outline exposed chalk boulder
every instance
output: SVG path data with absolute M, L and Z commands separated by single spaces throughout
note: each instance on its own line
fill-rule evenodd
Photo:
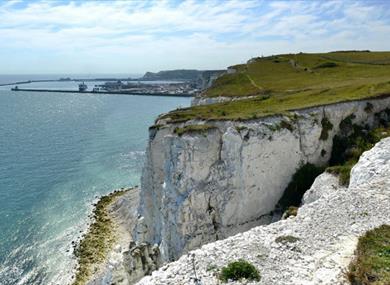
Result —
M 340 191 L 348 189 L 340 185 L 338 176 L 327 172 L 325 172 L 318 176 L 311 187 L 304 195 L 302 201 L 303 204 L 308 204 L 314 202 L 323 196 L 334 195 L 334 191 Z

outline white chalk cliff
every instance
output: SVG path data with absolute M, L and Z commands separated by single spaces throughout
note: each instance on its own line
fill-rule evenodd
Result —
M 390 171 L 390 139 L 384 140 L 373 149 L 362 156 L 359 162 L 353 169 L 349 188 L 340 186 L 337 177 L 327 173 L 320 175 L 304 196 L 297 217 L 275 222 L 270 214 L 283 194 L 294 173 L 305 163 L 325 165 L 331 154 L 333 137 L 345 131 L 340 125 L 346 118 L 353 123 L 374 127 L 379 120 L 389 121 L 390 98 L 375 99 L 340 103 L 294 111 L 285 116 L 273 116 L 247 121 L 188 121 L 184 123 L 171 123 L 161 119 L 157 121 L 157 127 L 151 128 L 146 163 L 143 173 L 141 189 L 129 192 L 112 206 L 112 215 L 117 225 L 117 242 L 100 271 L 95 273 L 88 284 L 133 284 L 146 275 L 138 284 L 194 284 L 194 277 L 200 277 L 202 284 L 219 284 L 217 276 L 220 268 L 230 262 L 242 258 L 249 260 L 258 268 L 262 276 L 260 284 L 337 284 L 343 281 L 343 271 L 351 260 L 358 236 L 374 226 L 389 222 L 390 215 L 388 207 L 390 192 L 386 192 L 390 179 L 385 177 Z M 188 131 L 178 136 L 176 129 L 205 123 L 209 127 L 200 131 Z M 328 121 L 326 129 L 322 125 L 324 121 Z
M 161 118 L 157 123 L 158 127 L 151 129 L 146 164 L 143 173 L 140 200 L 138 225 L 134 231 L 135 240 L 159 245 L 162 262 L 175 260 L 190 250 L 197 248 L 207 243 L 222 239 L 270 222 L 270 214 L 281 197 L 292 176 L 301 165 L 309 162 L 318 165 L 325 165 L 331 153 L 333 136 L 340 132 L 339 125 L 347 117 L 354 113 L 353 123 L 374 125 L 374 114 L 390 106 L 390 98 L 384 98 L 341 103 L 295 111 L 288 116 L 273 116 L 247 121 L 215 121 L 207 122 L 196 120 L 179 123 L 170 123 Z M 269 235 L 269 231 L 274 233 L 272 239 L 293 230 L 284 229 L 284 224 L 295 223 L 282 221 L 267 228 L 256 228 L 256 237 L 249 233 L 236 236 L 236 240 L 248 241 L 253 238 L 253 245 Z M 261 256 L 277 245 L 268 238 L 269 244 L 253 248 L 249 245 L 244 248 L 237 247 L 234 253 L 226 255 L 226 260 L 235 257 L 239 250 L 244 254 L 256 250 Z M 206 123 L 213 127 L 201 132 L 186 132 L 180 136 L 175 133 L 175 128 Z M 306 221 L 310 224 L 311 215 L 321 215 L 321 211 L 317 213 L 313 205 L 302 211 L 312 211 L 301 217 L 297 217 L 298 224 Z M 334 126 L 320 139 L 323 128 L 321 123 L 325 118 Z M 231 250 L 228 245 L 233 239 L 214 244 L 214 246 L 226 244 L 222 249 Z M 215 257 L 225 252 L 215 251 Z M 311 262 L 303 260 L 302 266 Z M 259 266 L 264 264 L 257 260 Z M 316 236 L 313 229 L 313 238 Z
M 257 282 L 249 282 L 244 284 L 302 285 L 319 284 L 327 285 L 346 284 L 345 271 L 353 256 L 358 237 L 367 231 L 381 225 L 390 223 L 390 137 L 376 144 L 374 148 L 364 153 L 352 170 L 349 188 L 339 186 L 337 177 L 327 173 L 320 175 L 303 199 L 304 203 L 299 209 L 298 215 L 266 226 L 260 226 L 220 241 L 213 242 L 182 256 L 179 260 L 168 264 L 136 283 L 140 285 L 163 284 L 194 284 L 195 277 L 201 280 L 196 284 L 221 284 L 217 277 L 219 269 L 232 261 L 243 258 L 254 264 L 261 274 L 261 280 Z M 326 114 L 330 115 L 333 110 L 333 123 L 346 114 L 347 106 L 354 106 L 358 107 L 359 103 L 353 103 L 328 109 Z M 274 165 L 278 161 L 279 168 L 273 170 L 278 173 L 284 172 L 284 164 L 290 162 L 275 159 Z M 183 210 L 179 206 L 177 218 Z M 245 212 L 253 210 L 248 206 Z M 170 188 L 168 181 L 165 189 Z M 203 168 L 196 171 L 208 171 Z M 176 232 L 182 231 L 178 223 L 179 228 Z M 194 222 L 201 223 L 197 218 Z M 240 218 L 239 211 L 236 218 Z M 174 212 L 167 216 L 172 217 Z M 191 210 L 196 212 L 197 208 Z

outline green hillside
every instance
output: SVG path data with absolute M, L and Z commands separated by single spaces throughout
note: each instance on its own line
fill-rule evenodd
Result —
M 356 52 L 347 51 L 316 54 L 288 54 L 251 59 L 247 64 L 238 65 L 231 67 L 237 71 L 232 74 L 226 74 L 218 78 L 213 85 L 202 94 L 203 97 L 237 97 L 256 96 L 248 99 L 232 102 L 193 107 L 172 112 L 166 116 L 175 121 L 181 121 L 194 118 L 205 119 L 249 119 L 277 113 L 282 113 L 290 110 L 345 101 L 362 99 L 372 97 L 390 95 L 390 52 Z

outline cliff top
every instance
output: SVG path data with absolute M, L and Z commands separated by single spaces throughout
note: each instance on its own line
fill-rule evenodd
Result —
M 249 119 L 275 114 L 279 114 L 291 110 L 346 101 L 356 100 L 390 94 L 390 52 L 344 51 L 327 53 L 311 54 L 302 53 L 296 54 L 287 54 L 265 57 L 254 58 L 243 64 L 230 67 L 228 73 L 216 79 L 211 87 L 202 94 L 202 98 L 240 98 L 240 100 L 203 106 L 196 106 L 172 112 L 165 116 L 173 121 L 185 121 L 191 119 L 220 119 L 224 120 Z M 251 99 L 243 99 L 249 95 Z
M 287 54 L 265 57 L 252 58 L 246 64 L 236 65 L 229 68 L 235 73 L 226 74 L 215 81 L 212 87 L 205 91 L 203 95 L 205 97 L 234 96 L 248 96 L 262 94 L 268 94 L 288 92 L 298 92 L 309 88 L 314 90 L 366 83 L 375 83 L 389 79 L 390 61 L 390 52 L 336 52 L 317 54 L 308 54 L 304 53 L 296 54 Z

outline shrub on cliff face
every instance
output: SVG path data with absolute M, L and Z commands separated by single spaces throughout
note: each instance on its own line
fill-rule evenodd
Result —
M 258 271 L 255 267 L 255 266 L 245 260 L 241 259 L 240 260 L 229 263 L 227 266 L 222 268 L 221 273 L 219 277 L 223 282 L 227 282 L 229 280 L 237 281 L 243 279 L 258 281 L 260 280 L 260 275 Z
M 333 146 L 328 168 L 327 171 L 328 172 L 340 175 L 340 185 L 349 185 L 350 173 L 352 168 L 357 162 L 362 153 L 370 149 L 381 139 L 390 135 L 390 129 L 388 126 L 387 110 L 375 114 L 377 128 L 370 130 L 369 126 L 360 126 L 356 125 L 352 122 L 355 117 L 353 114 L 344 119 L 340 124 L 340 135 L 336 135 L 333 139 Z
M 186 133 L 199 133 L 205 135 L 206 135 L 209 130 L 217 128 L 215 126 L 204 124 L 200 125 L 189 125 L 182 127 L 176 127 L 173 132 L 179 136 L 181 136 Z
M 317 176 L 322 173 L 324 169 L 322 167 L 318 167 L 312 164 L 308 163 L 298 169 L 293 176 L 282 197 L 278 203 L 282 211 L 286 210 L 289 206 L 299 206 L 302 198 L 304 194 L 311 186 Z
M 325 117 L 321 120 L 322 130 L 320 137 L 320 140 L 327 140 L 329 135 L 328 134 L 328 133 L 333 127 L 332 123 Z
M 390 225 L 382 225 L 382 226 L 368 232 L 364 235 L 360 237 L 358 243 L 356 251 L 356 256 L 354 260 L 350 265 L 347 275 L 352 285 L 386 285 L 390 284 Z

